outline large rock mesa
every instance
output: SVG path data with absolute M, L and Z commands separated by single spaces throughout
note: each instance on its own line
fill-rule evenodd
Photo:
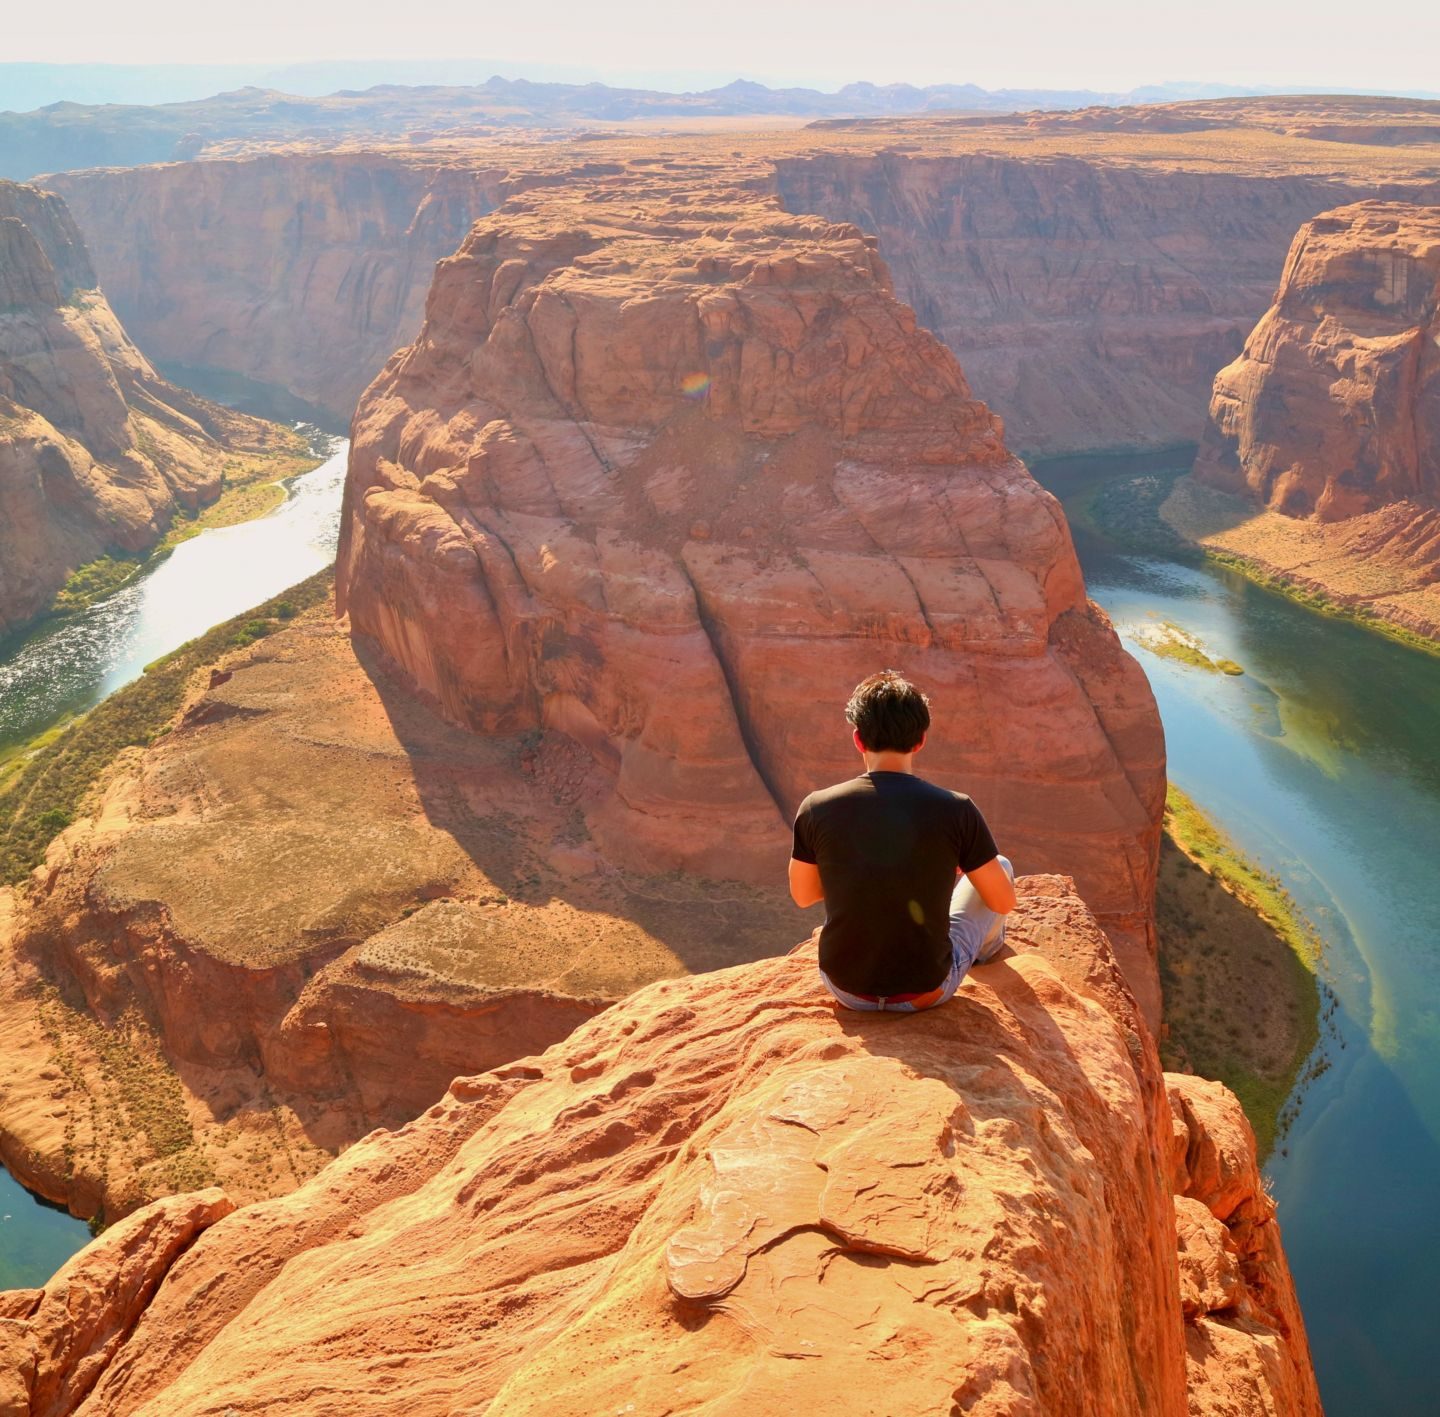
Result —
M 935 695 L 937 715 L 926 770 L 976 796 L 1022 867 L 1071 870 L 1113 934 L 1149 1014 L 1159 1011 L 1148 925 L 1164 764 L 1160 730 L 1147 684 L 1085 592 L 1059 507 L 1005 448 L 1000 424 L 972 394 L 953 358 L 896 298 L 874 242 L 854 227 L 787 215 L 761 196 L 659 185 L 649 192 L 627 183 L 513 199 L 438 269 L 422 336 L 377 378 L 357 413 L 338 571 L 339 605 L 451 719 L 483 733 L 545 727 L 566 732 L 608 773 L 613 789 L 589 811 L 590 828 L 616 860 L 724 876 L 772 878 L 785 853 L 787 820 L 806 792 L 855 770 L 839 708 L 856 681 L 887 663 L 912 673 Z

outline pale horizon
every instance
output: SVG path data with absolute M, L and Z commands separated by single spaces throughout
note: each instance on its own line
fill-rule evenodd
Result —
M 1316 91 L 1434 91 L 1438 84 L 1433 57 L 1440 52 L 1440 8 L 1407 0 L 1386 8 L 1384 26 L 1360 26 L 1350 0 L 1315 0 L 1297 27 L 1293 7 L 1270 0 L 1214 0 L 1201 14 L 1127 0 L 1097 0 L 1082 9 L 1048 0 L 1013 0 L 1003 6 L 896 0 L 880 9 L 856 0 L 805 0 L 782 8 L 759 0 L 734 0 L 719 11 L 619 0 L 602 8 L 560 0 L 531 15 L 492 3 L 416 0 L 399 11 L 376 0 L 297 6 L 290 0 L 253 0 L 241 11 L 218 15 L 187 0 L 137 0 L 122 10 L 111 1 L 76 0 L 66 7 L 9 18 L 0 63 L 283 68 L 328 63 L 472 65 L 509 74 L 574 80 L 669 88 L 709 87 L 737 78 L 833 91 L 847 83 L 975 84 L 987 89 L 1072 89 L 1122 93 L 1143 85 L 1192 84 Z

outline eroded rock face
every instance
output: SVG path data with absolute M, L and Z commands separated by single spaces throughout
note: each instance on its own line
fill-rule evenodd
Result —
M 949 1006 L 917 1017 L 839 1012 L 818 985 L 813 951 L 645 988 L 538 1057 L 455 1083 L 447 1097 L 402 1131 L 369 1136 L 292 1196 L 247 1207 L 211 1225 L 177 1261 L 89 1393 L 85 1414 L 362 1413 L 535 1413 L 780 1411 L 804 1402 L 824 1411 L 1015 1414 L 1319 1413 L 1307 1360 L 1282 1254 L 1257 1241 L 1253 1148 L 1223 1089 L 1182 1083 L 1173 1123 L 1153 1045 L 1098 927 L 1065 880 L 1023 881 L 1011 937 L 1019 953 L 975 971 Z M 1206 1236 L 1213 1283 L 1180 1282 L 1171 1187 L 1182 1186 L 1187 1271 Z M 1238 1344 L 1229 1374 L 1215 1374 L 1196 1345 Z
M 235 1206 L 219 1189 L 166 1198 L 121 1222 L 69 1261 L 41 1291 L 16 1291 L 0 1296 L 0 1407 L 7 1417 L 66 1417 L 80 1408 L 92 1387 L 127 1339 L 171 1267 L 203 1230 L 234 1211 Z
M 1253 331 L 1241 356 L 1217 374 L 1208 429 L 1193 474 L 1199 482 L 1261 505 L 1265 512 L 1229 511 L 1183 489 L 1171 520 L 1209 545 L 1244 556 L 1263 568 L 1431 638 L 1440 637 L 1440 207 L 1365 201 L 1330 212 L 1303 226 L 1295 238 L 1275 302 Z
M 1165 1075 L 1172 1122 L 1171 1180 L 1174 1191 L 1192 1417 L 1218 1417 L 1259 1411 L 1319 1417 L 1321 1410 L 1299 1307 L 1283 1253 L 1275 1206 L 1256 1165 L 1254 1136 L 1237 1099 L 1223 1084 L 1188 1075 Z
M 421 339 L 386 367 L 357 412 L 338 572 L 339 606 L 451 720 L 485 733 L 556 728 L 582 746 L 609 776 L 611 791 L 586 817 L 611 860 L 709 875 L 772 880 L 787 852 L 789 819 L 805 793 L 856 770 L 842 705 L 855 682 L 887 664 L 910 673 L 933 694 L 936 717 L 924 770 L 974 795 L 1021 869 L 1068 869 L 1110 929 L 1148 1013 L 1159 1012 L 1148 917 L 1163 778 L 1161 731 L 1147 684 L 1085 592 L 1062 514 L 1005 447 L 999 424 L 972 394 L 953 358 L 895 297 L 872 240 L 853 227 L 790 216 L 750 193 L 631 175 L 621 184 L 516 197 L 439 267 Z
M 259 451 L 282 434 L 174 388 L 159 378 L 128 338 L 99 290 L 80 234 L 60 198 L 33 188 L 0 182 L 0 634 L 18 628 L 48 606 L 72 569 L 105 553 L 134 553 L 154 546 L 178 506 L 194 509 L 220 495 L 226 463 L 237 450 Z
M 1365 201 L 1327 213 L 1304 225 L 1294 239 L 1274 303 L 1253 331 L 1240 358 L 1217 374 L 1206 441 L 1196 467 L 1201 480 L 1251 496 L 1283 514 L 1337 523 L 1400 501 L 1440 500 L 1440 208 Z
M 1085 114 L 1041 115 L 1022 126 L 1037 137 L 1054 135 L 1028 152 L 1000 120 L 990 152 L 949 155 L 918 126 L 912 135 L 896 124 L 897 151 L 872 154 L 818 153 L 779 159 L 778 186 L 789 209 L 851 220 L 878 234 L 901 294 L 956 354 L 976 391 L 1005 418 L 1011 444 L 1025 453 L 1166 446 L 1199 440 L 1216 370 L 1234 358 L 1271 297 L 1295 227 L 1325 209 L 1376 191 L 1386 178 L 1287 171 L 1286 153 L 1258 163 L 1245 151 L 1255 135 L 1199 171 L 1140 148 L 1132 157 L 1106 154 L 1098 138 L 1088 152 L 1076 134 L 1086 128 L 1153 130 L 1171 116 L 1183 131 L 1232 125 L 1238 117 L 1221 103 L 1104 111 L 1088 124 Z

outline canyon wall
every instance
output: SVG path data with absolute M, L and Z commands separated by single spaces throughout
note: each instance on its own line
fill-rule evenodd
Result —
M 1295 237 L 1274 303 L 1252 332 L 1241 355 L 1216 376 L 1210 419 L 1194 470 L 1198 482 L 1242 497 L 1249 506 L 1205 529 L 1207 543 L 1246 556 L 1267 569 L 1429 637 L 1440 638 L 1440 207 L 1366 201 L 1339 208 L 1303 225 Z M 1202 512 L 1195 488 L 1180 494 L 1189 512 Z
M 1023 879 L 1010 956 L 975 971 L 948 1008 L 903 1020 L 838 1012 L 817 984 L 814 950 L 643 989 L 539 1056 L 457 1081 L 443 1099 L 403 1130 L 370 1135 L 291 1196 L 235 1210 L 219 1190 L 166 1200 L 115 1225 L 43 1289 L 0 1295 L 1 1399 L 17 1417 L 75 1411 L 86 1417 L 414 1412 L 418 1414 L 770 1413 L 805 1402 L 821 1411 L 1193 1417 L 1319 1417 L 1306 1339 L 1247 1125 L 1223 1086 L 1161 1075 L 1153 1043 L 1096 924 L 1062 878 Z
M 67 173 L 46 179 L 72 203 L 110 299 L 146 352 L 165 363 L 235 372 L 286 389 L 343 422 L 385 359 L 417 333 L 435 261 L 455 250 L 471 224 L 514 192 L 611 176 L 631 163 L 665 171 L 698 164 L 778 193 L 787 210 L 852 223 L 878 236 L 902 297 L 957 355 L 978 395 L 1005 419 L 1011 445 L 1028 454 L 1196 442 L 1203 428 L 1215 370 L 1232 360 L 1271 299 L 1295 228 L 1328 208 L 1364 197 L 1440 201 L 1432 141 L 1362 147 L 1304 140 L 1315 125 L 1359 123 L 1364 116 L 1321 100 L 1270 116 L 1226 103 L 1018 118 L 827 125 L 800 133 L 674 139 L 581 135 L 565 145 L 477 138 L 404 150 L 277 152 L 134 169 Z M 1387 117 L 1424 139 L 1428 129 L 1409 111 Z M 1334 162 L 1318 161 L 1316 147 L 1334 149 Z
M 873 239 L 853 227 L 785 214 L 772 199 L 698 175 L 641 172 L 514 197 L 439 267 L 420 340 L 395 358 L 363 398 L 355 423 L 337 577 L 338 606 L 449 719 L 482 733 L 557 729 L 582 746 L 611 782 L 586 819 L 612 861 L 769 881 L 787 853 L 789 819 L 808 790 L 853 774 L 856 763 L 841 709 L 854 683 L 886 664 L 913 674 L 934 696 L 936 718 L 924 770 L 976 797 L 1021 870 L 1068 870 L 1109 929 L 1150 1018 L 1159 1016 L 1150 913 L 1163 778 L 1163 742 L 1149 686 L 1085 591 L 1059 505 L 1028 476 L 948 352 L 895 297 Z
M 23 625 L 47 608 L 71 571 L 102 554 L 146 551 L 160 538 L 178 506 L 192 509 L 219 496 L 227 466 L 237 452 L 257 452 L 286 443 L 285 432 L 233 414 L 163 382 L 132 343 L 98 288 L 84 242 L 62 199 L 32 187 L 0 182 L 0 535 L 0 635 Z
M 419 327 L 436 260 L 454 252 L 475 219 L 493 208 L 511 186 L 505 167 L 486 162 L 447 163 L 376 153 L 275 155 L 60 175 L 41 180 L 65 195 L 84 231 L 107 295 L 147 354 L 163 363 L 226 371 L 283 388 L 346 425 L 360 393 L 397 348 L 412 340 Z
M 943 136 L 896 127 L 894 152 L 801 154 L 776 161 L 779 190 L 787 208 L 854 223 L 878 235 L 901 295 L 956 354 L 977 393 L 1004 418 L 1010 444 L 1029 454 L 1195 442 L 1203 431 L 1215 370 L 1233 359 L 1270 301 L 1296 226 L 1338 203 L 1387 192 L 1411 200 L 1440 199 L 1440 187 L 1418 159 L 1413 181 L 1286 171 L 1285 155 L 1259 164 L 1247 153 L 1248 137 L 1237 137 L 1234 151 L 1186 169 L 1163 152 L 1089 156 L 1007 153 L 1003 133 L 985 151 L 946 155 Z M 1050 125 L 1062 131 L 1084 127 L 1084 115 L 1063 115 Z M 1107 110 L 1103 126 L 1114 129 L 1121 119 Z

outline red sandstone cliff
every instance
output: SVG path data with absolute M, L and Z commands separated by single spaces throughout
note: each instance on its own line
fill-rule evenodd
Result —
M 957 355 L 974 389 L 1004 418 L 1011 444 L 1028 453 L 1195 442 L 1203 430 L 1215 370 L 1232 359 L 1269 300 L 1295 227 L 1328 207 L 1382 190 L 1402 194 L 1392 174 L 1288 172 L 1285 148 L 1260 162 L 1248 150 L 1250 135 L 1191 170 L 1163 150 L 1107 153 L 1098 135 L 1093 152 L 1082 151 L 1076 130 L 1084 115 L 1055 115 L 1033 131 L 1055 137 L 1032 152 L 999 128 L 989 151 L 947 155 L 942 135 L 895 125 L 898 150 L 871 154 L 818 152 L 777 161 L 778 187 L 788 208 L 853 222 L 878 235 L 902 296 Z M 1416 162 L 1415 200 L 1435 200 L 1437 189 Z M 1107 129 L 1124 120 L 1113 109 L 1105 114 Z M 1155 115 L 1136 109 L 1136 124 Z
M 1304 225 L 1296 236 L 1274 301 L 1237 358 L 1215 380 L 1210 422 L 1195 468 L 1195 478 L 1281 514 L 1232 518 L 1232 526 L 1210 527 L 1209 543 L 1241 553 L 1286 576 L 1431 637 L 1440 637 L 1440 207 L 1366 201 L 1337 209 Z
M 106 552 L 139 552 L 156 544 L 178 505 L 192 509 L 219 496 L 227 463 L 237 449 L 258 450 L 283 433 L 205 402 L 162 381 L 123 331 L 99 289 L 76 225 L 58 196 L 0 181 L 0 634 L 21 625 L 46 608 L 72 569 Z
M 613 861 L 768 881 L 786 855 L 788 820 L 806 791 L 854 771 L 841 705 L 856 680 L 888 663 L 915 674 L 937 700 L 927 771 L 974 794 L 1021 868 L 1070 870 L 1111 932 L 1150 1018 L 1159 1015 L 1150 921 L 1164 750 L 1149 687 L 1085 592 L 1062 514 L 1016 459 L 949 354 L 895 298 L 873 240 L 852 227 L 784 214 L 772 200 L 663 175 L 647 185 L 631 173 L 625 181 L 516 197 L 439 267 L 421 339 L 389 364 L 357 411 L 338 572 L 339 606 L 450 719 L 482 732 L 553 728 L 578 742 L 608 776 L 609 792 L 587 804 L 588 825 Z
M 643 989 L 541 1056 L 456 1082 L 444 1099 L 402 1131 L 371 1135 L 293 1195 L 232 1212 L 218 1191 L 165 1201 L 118 1224 L 40 1290 L 0 1296 L 5 1409 L 18 1417 L 223 1414 L 438 1413 L 773 1412 L 807 1403 L 817 1411 L 1195 1417 L 1319 1417 L 1303 1329 L 1247 1125 L 1223 1087 L 1160 1075 L 1154 1046 L 1098 929 L 1064 880 L 1024 881 L 1012 938 L 1020 953 L 976 970 L 950 1006 L 920 1017 L 843 1015 L 818 988 L 813 951 Z

